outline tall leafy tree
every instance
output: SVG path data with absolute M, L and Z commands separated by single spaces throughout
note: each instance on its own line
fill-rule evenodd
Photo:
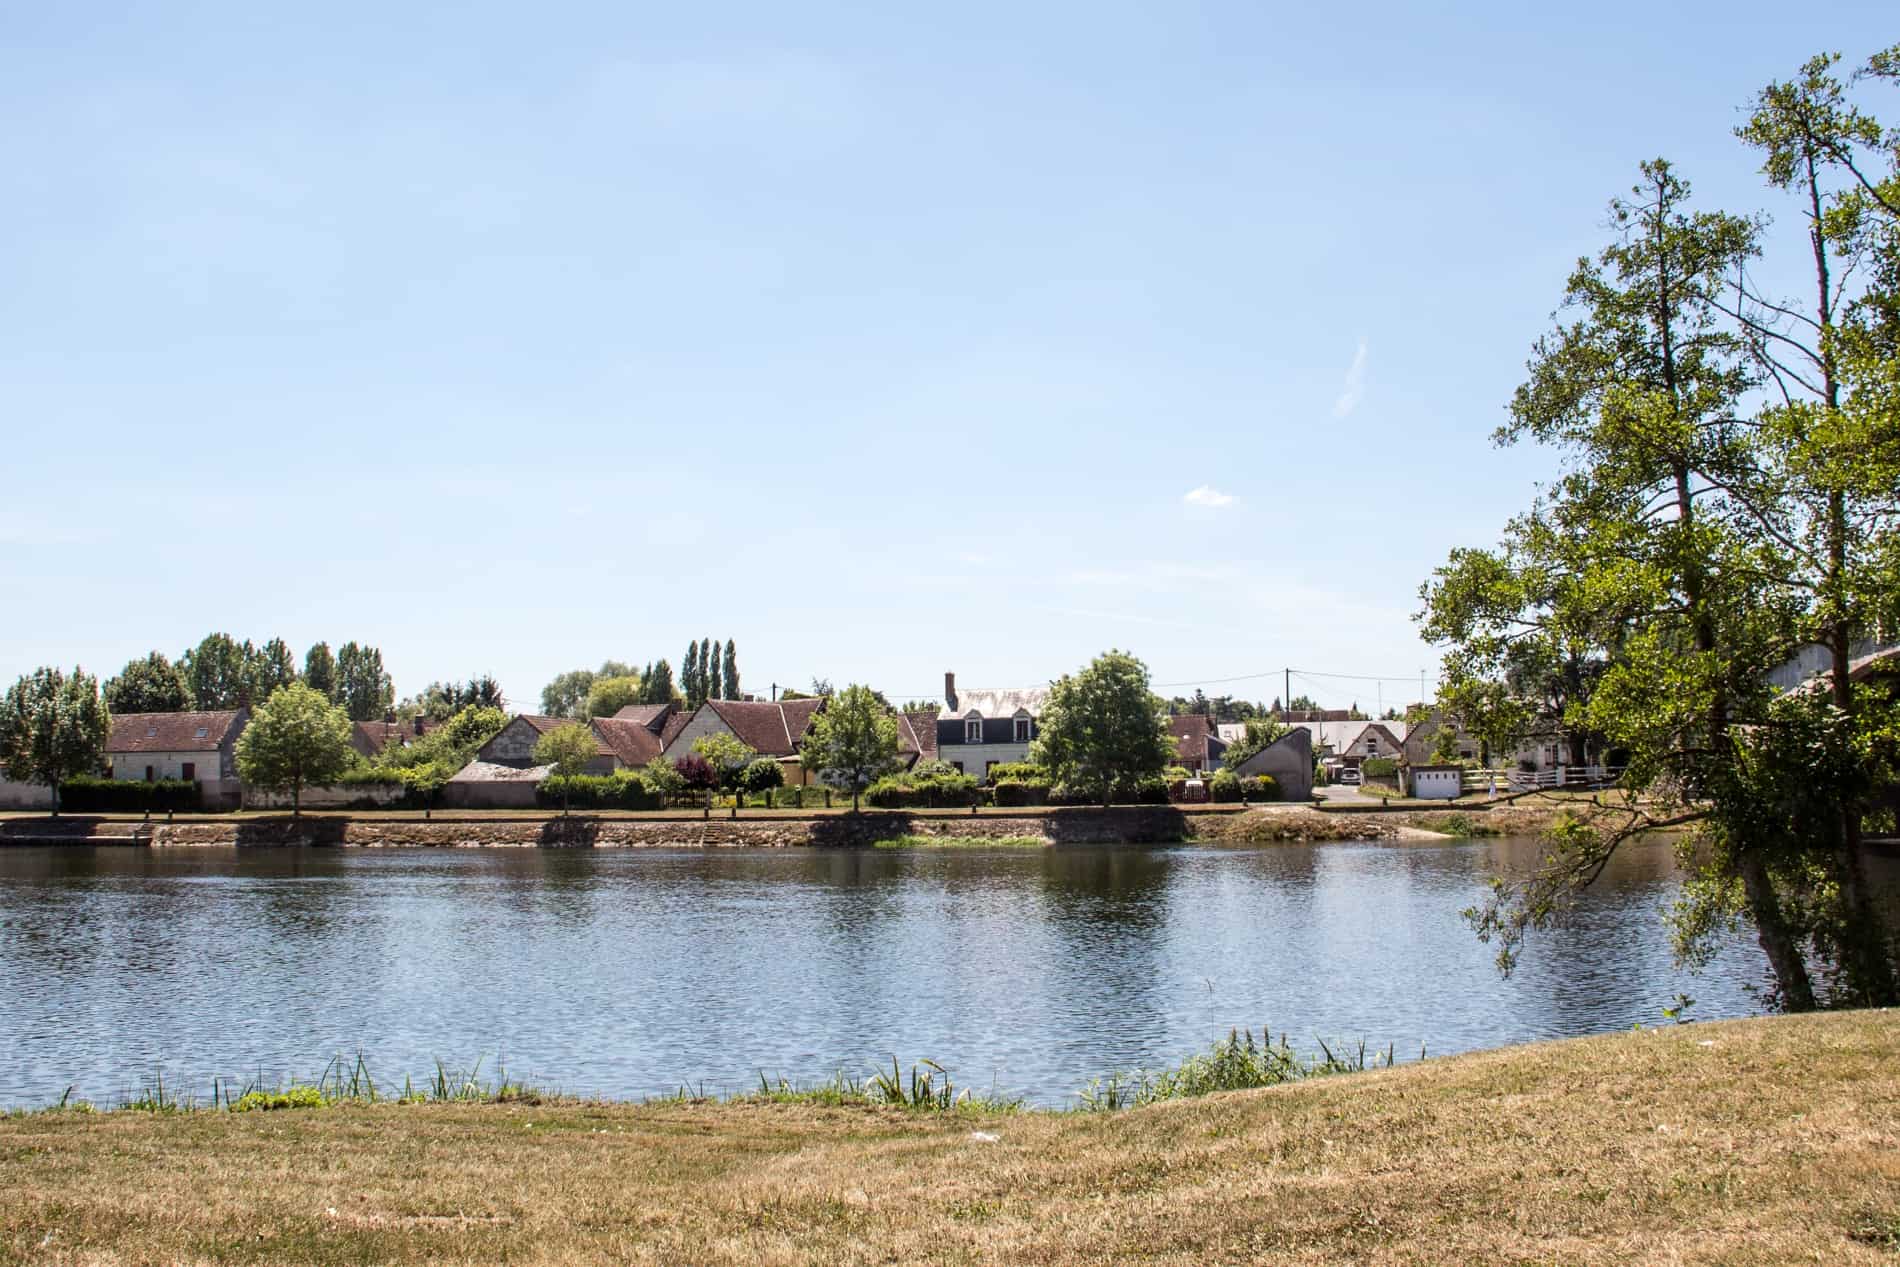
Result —
M 723 685 L 727 698 L 734 699 L 742 698 L 736 658 L 736 645 L 732 639 L 728 639 L 725 645 L 723 661 Z
M 861 794 L 873 781 L 898 767 L 898 730 L 896 721 L 871 688 L 853 684 L 829 699 L 827 705 L 815 714 L 800 750 L 801 765 L 828 783 L 850 789 L 853 799 L 853 812 L 858 812 Z
M 700 643 L 694 639 L 689 645 L 682 662 L 680 681 L 688 706 L 695 707 L 704 701 L 705 695 L 700 676 Z
M 597 676 L 592 670 L 578 669 L 559 674 L 543 688 L 541 695 L 542 715 L 563 718 L 579 716 Z
M 1829 562 L 1843 544 L 1837 512 L 1854 504 L 1841 473 L 1844 409 L 1829 405 L 1830 225 L 1825 208 L 1810 218 L 1818 307 L 1802 317 L 1812 342 L 1778 335 L 1747 278 L 1759 246 L 1754 222 L 1688 208 L 1688 187 L 1661 161 L 1645 164 L 1636 199 L 1612 204 L 1618 240 L 1572 275 L 1566 301 L 1578 317 L 1539 343 L 1500 440 L 1535 439 L 1560 451 L 1565 472 L 1494 551 L 1457 551 L 1424 590 L 1426 636 L 1447 644 L 1446 692 L 1463 706 L 1523 696 L 1507 686 L 1513 656 L 1544 665 L 1594 661 L 1594 682 L 1564 705 L 1564 719 L 1628 753 L 1622 816 L 1613 826 L 1567 825 L 1535 875 L 1500 880 L 1490 901 L 1468 915 L 1508 968 L 1525 933 L 1559 914 L 1628 838 L 1659 825 L 1698 824 L 1683 857 L 1696 874 L 1677 919 L 1678 947 L 1690 958 L 1706 951 L 1710 931 L 1740 917 L 1753 925 L 1785 1008 L 1801 1011 L 1823 1001 L 1892 1003 L 1892 943 L 1858 901 L 1841 807 L 1853 803 L 1872 774 L 1848 708 L 1824 691 L 1772 695 L 1765 674 L 1815 629 L 1831 641 L 1849 611 L 1850 577 Z M 1811 213 L 1820 192 L 1805 178 L 1829 109 L 1829 90 L 1811 63 L 1799 88 L 1766 94 L 1742 131 L 1768 154 L 1770 180 L 1801 188 Z M 1888 477 L 1872 498 L 1871 536 L 1900 509 L 1900 483 Z M 1778 398 L 1760 417 L 1747 417 L 1748 390 L 1760 382 Z
M 651 665 L 642 678 L 641 703 L 664 704 L 672 701 L 677 693 L 672 666 L 663 658 Z
M 393 681 L 385 670 L 379 648 L 351 642 L 344 643 L 337 653 L 337 701 L 351 721 L 366 721 L 380 718 L 389 711 L 394 699 Z
M 190 687 L 182 670 L 158 651 L 152 651 L 146 657 L 129 662 L 116 677 L 108 680 L 104 687 L 104 698 L 113 714 L 189 711 L 193 705 Z
M 260 647 L 250 659 L 248 670 L 250 697 L 255 701 L 266 699 L 279 688 L 298 680 L 298 673 L 295 659 L 287 644 L 280 638 L 272 638 Z
M 42 782 L 52 789 L 54 815 L 59 814 L 59 785 L 75 776 L 100 770 L 110 729 L 110 716 L 95 679 L 76 668 L 70 676 L 55 668 L 41 668 L 17 680 L 0 703 L 0 761 L 10 778 L 24 782 Z
M 185 653 L 180 662 L 196 707 L 202 710 L 225 710 L 237 707 L 249 687 L 255 650 L 248 641 L 241 644 L 226 633 L 219 632 L 208 635 L 195 647 Z
M 335 659 L 327 642 L 318 642 L 308 650 L 304 661 L 303 680 L 334 703 L 337 697 L 338 685 Z
M 349 769 L 353 761 L 350 719 L 321 693 L 300 682 L 280 688 L 257 706 L 235 746 L 235 757 L 241 779 L 265 790 L 286 791 L 291 795 L 293 818 L 299 814 L 302 789 L 331 783 Z
M 1128 788 L 1144 777 L 1161 774 L 1173 762 L 1177 750 L 1167 727 L 1164 703 L 1151 692 L 1148 668 L 1134 655 L 1111 649 L 1074 675 L 1065 675 L 1053 684 L 1039 721 L 1038 736 L 1031 748 L 1031 760 L 1048 768 L 1059 783 L 1099 797 L 1106 807 L 1118 789 Z
M 597 678 L 591 688 L 582 709 L 583 719 L 598 717 L 610 718 L 622 708 L 641 701 L 642 683 L 638 676 L 624 676 Z
M 553 767 L 552 774 L 562 780 L 562 812 L 564 817 L 569 814 L 570 795 L 570 781 L 584 772 L 587 766 L 598 754 L 597 740 L 589 727 L 579 723 L 567 723 L 544 734 L 537 742 L 533 755 L 536 763 Z
M 696 673 L 702 700 L 719 697 L 719 682 L 712 649 L 712 640 L 707 638 L 700 641 Z

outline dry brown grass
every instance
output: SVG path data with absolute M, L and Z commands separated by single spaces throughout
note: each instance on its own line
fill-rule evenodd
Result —
M 1900 1013 L 1863 1013 L 1692 1026 L 1497 1052 L 1108 1115 L 1029 1114 L 980 1120 L 782 1106 L 417 1106 L 175 1116 L 46 1114 L 0 1120 L 0 1262 L 269 1262 L 1113 1263 L 1893 1263 L 1900 1238 Z

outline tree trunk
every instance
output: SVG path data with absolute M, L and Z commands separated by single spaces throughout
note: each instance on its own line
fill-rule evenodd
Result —
M 1751 916 L 1757 928 L 1758 938 L 1774 973 L 1783 1010 L 1790 1012 L 1813 1011 L 1816 1006 L 1812 983 L 1805 962 L 1783 917 L 1779 901 L 1763 860 L 1753 849 L 1744 847 L 1736 863 Z
M 293 820 L 300 816 L 300 803 L 301 781 L 296 779 L 293 783 Z

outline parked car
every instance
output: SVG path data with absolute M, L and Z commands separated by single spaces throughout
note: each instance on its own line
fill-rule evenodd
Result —
M 1347 785 L 1359 785 L 1361 781 L 1361 772 L 1357 767 L 1345 766 L 1337 770 L 1332 778 L 1334 782 Z

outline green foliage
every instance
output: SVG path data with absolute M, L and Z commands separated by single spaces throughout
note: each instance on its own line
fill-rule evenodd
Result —
M 1394 1065 L 1394 1049 L 1368 1052 L 1365 1043 L 1336 1052 L 1321 1039 L 1320 1054 L 1302 1059 L 1289 1045 L 1284 1034 L 1276 1044 L 1265 1030 L 1257 1043 L 1251 1031 L 1231 1031 L 1227 1039 L 1216 1042 L 1207 1052 L 1191 1056 L 1176 1067 L 1093 1080 L 1078 1096 L 1083 1111 L 1110 1111 L 1176 1099 L 1280 1085 L 1309 1078 L 1364 1071 Z
M 768 757 L 759 757 L 745 766 L 738 780 L 739 786 L 748 793 L 763 793 L 782 786 L 784 782 L 784 773 L 779 761 Z
M 687 790 L 686 782 L 673 763 L 663 756 L 656 756 L 640 769 L 642 778 L 667 804 L 681 797 Z
M 330 1103 L 318 1087 L 309 1085 L 293 1085 L 278 1091 L 251 1090 L 245 1093 L 229 1106 L 229 1111 L 239 1113 L 245 1112 L 324 1108 Z
M 1228 746 L 1222 756 L 1222 764 L 1225 769 L 1233 770 L 1284 736 L 1290 728 L 1276 719 L 1268 718 L 1254 718 L 1246 721 L 1243 737 Z
M 578 723 L 567 723 L 543 734 L 532 751 L 536 764 L 552 766 L 552 776 L 561 781 L 555 786 L 562 790 L 562 814 L 567 815 L 570 807 L 569 796 L 577 779 L 599 754 L 598 741 L 589 727 Z
M 451 775 L 466 766 L 478 750 L 506 726 L 508 717 L 499 708 L 469 705 L 422 735 L 411 739 L 406 745 L 393 743 L 378 756 L 375 767 L 408 781 L 399 771 L 428 765 L 446 765 Z
M 737 667 L 735 642 L 729 638 L 724 646 L 722 682 L 726 698 L 737 699 L 741 697 L 740 681 Z
M 378 720 L 389 710 L 394 699 L 393 682 L 385 670 L 380 649 L 351 641 L 344 644 L 338 651 L 336 661 L 337 680 L 336 701 L 344 710 L 350 721 Z
M 349 719 L 321 693 L 300 682 L 281 688 L 256 708 L 236 744 L 235 755 L 240 777 L 247 783 L 265 790 L 290 792 L 294 816 L 299 811 L 302 788 L 332 783 L 355 763 Z
M 951 773 L 919 776 L 910 773 L 887 776 L 876 781 L 865 792 L 864 799 L 877 808 L 967 807 L 980 801 L 979 783 L 974 777 Z
M 0 762 L 11 779 L 53 786 L 55 814 L 60 806 L 56 788 L 73 777 L 103 768 L 111 717 L 94 678 L 76 668 L 70 676 L 55 668 L 41 668 L 17 680 L 0 703 Z
M 592 670 L 579 669 L 559 674 L 543 688 L 540 699 L 542 715 L 560 718 L 580 717 L 597 676 Z
M 119 675 L 105 682 L 103 693 L 109 710 L 116 715 L 135 713 L 191 711 L 193 704 L 190 686 L 182 670 L 157 651 L 152 651 L 145 658 L 128 662 Z
M 272 638 L 247 659 L 246 672 L 250 698 L 255 701 L 266 699 L 279 688 L 299 680 L 295 658 L 282 638 Z
M 1395 782 L 1398 774 L 1399 764 L 1395 758 L 1369 757 L 1363 761 L 1360 768 L 1363 779 L 1389 782 Z
M 336 702 L 338 692 L 336 662 L 327 642 L 320 641 L 311 647 L 305 657 L 303 679 L 307 685 L 325 695 L 332 703 Z
M 1118 651 L 1109 651 L 1078 673 L 1054 682 L 1039 722 L 1039 736 L 1030 750 L 1033 763 L 1046 768 L 1058 783 L 1107 804 L 1119 787 L 1138 787 L 1145 778 L 1157 778 L 1173 763 L 1176 747 L 1164 720 L 1160 701 L 1150 691 L 1148 669 L 1137 657 Z
M 736 786 L 740 776 L 757 755 L 755 751 L 734 735 L 724 732 L 715 732 L 694 740 L 691 746 L 693 752 L 705 759 L 716 771 L 720 786 L 729 790 Z
M 211 711 L 237 708 L 250 682 L 250 663 L 256 653 L 248 642 L 240 644 L 227 634 L 221 632 L 208 635 L 180 659 L 180 667 L 188 683 L 190 694 L 197 709 Z
M 1229 803 L 1241 801 L 1241 777 L 1230 769 L 1224 768 L 1215 772 L 1209 782 L 1209 799 L 1214 802 Z
M 870 688 L 853 684 L 834 697 L 814 717 L 799 756 L 804 766 L 823 780 L 852 791 L 855 812 L 862 791 L 898 765 L 898 725 Z
M 555 775 L 543 780 L 536 790 L 537 802 L 545 806 L 578 806 L 585 809 L 658 810 L 666 807 L 666 794 L 650 785 L 640 773 L 626 770 L 617 770 L 607 775 Z
M 667 660 L 661 659 L 649 667 L 642 675 L 642 693 L 640 702 L 647 704 L 662 704 L 682 699 L 680 693 L 674 684 L 673 670 Z
M 588 689 L 582 709 L 583 718 L 612 717 L 622 708 L 641 701 L 643 684 L 637 676 L 622 676 L 595 678 Z
M 121 780 L 81 774 L 60 784 L 59 799 L 62 810 L 81 813 L 191 812 L 202 808 L 199 783 L 187 780 Z

